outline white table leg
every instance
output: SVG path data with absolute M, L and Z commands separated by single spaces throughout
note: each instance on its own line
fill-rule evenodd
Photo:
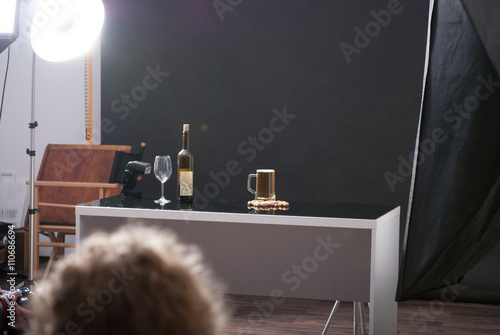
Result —
M 395 298 L 398 274 L 399 250 L 399 218 L 394 218 L 393 220 L 380 227 L 373 232 L 372 239 L 372 262 L 370 292 L 369 335 L 397 335 L 397 305 Z

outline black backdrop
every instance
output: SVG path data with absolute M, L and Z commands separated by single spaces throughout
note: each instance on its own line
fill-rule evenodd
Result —
M 182 123 L 191 123 L 191 148 L 195 155 L 195 198 L 200 203 L 214 197 L 232 197 L 251 199 L 246 187 L 246 176 L 258 168 L 275 168 L 278 199 L 291 201 L 302 199 L 401 205 L 403 219 L 407 205 L 410 176 L 408 168 L 411 161 L 420 106 L 428 13 L 428 1 L 372 1 L 210 0 L 165 1 L 106 0 L 105 4 L 107 17 L 102 38 L 102 143 L 139 144 L 141 140 L 149 143 L 143 160 L 153 162 L 155 154 L 170 154 L 174 159 L 180 149 Z M 159 195 L 160 186 L 153 176 L 146 176 L 139 186 L 146 194 Z M 167 197 L 175 198 L 175 174 L 166 184 Z M 229 162 L 231 174 L 226 174 Z

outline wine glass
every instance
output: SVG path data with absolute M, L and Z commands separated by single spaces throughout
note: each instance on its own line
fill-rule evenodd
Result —
M 172 173 L 172 166 L 171 159 L 169 155 L 161 155 L 155 157 L 154 168 L 154 173 L 156 177 L 161 183 L 161 197 L 154 201 L 162 206 L 166 204 L 172 202 L 164 197 L 164 184 L 170 177 Z

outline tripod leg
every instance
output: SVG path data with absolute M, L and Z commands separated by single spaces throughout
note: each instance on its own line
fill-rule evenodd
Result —
M 322 335 L 324 335 L 327 333 L 331 320 L 335 314 L 340 302 L 339 300 L 336 300 L 329 317 L 323 330 Z
M 365 323 L 364 304 L 361 302 L 354 302 L 354 332 L 353 330 L 354 335 L 365 335 Z M 361 330 L 361 332 L 358 331 Z

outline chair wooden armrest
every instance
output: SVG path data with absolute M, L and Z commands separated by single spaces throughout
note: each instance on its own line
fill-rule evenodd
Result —
M 35 188 L 42 187 L 61 187 L 84 188 L 92 188 L 99 189 L 99 198 L 103 198 L 111 196 L 111 191 L 117 190 L 121 190 L 121 184 L 117 183 L 92 182 L 82 182 L 60 181 L 35 181 L 34 184 Z M 28 180 L 26 183 L 28 186 L 30 183 Z

